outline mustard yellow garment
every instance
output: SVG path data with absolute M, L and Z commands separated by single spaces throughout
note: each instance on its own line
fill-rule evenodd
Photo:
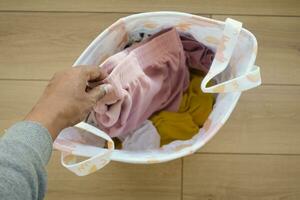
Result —
M 208 93 L 203 93 L 200 88 L 200 85 L 203 78 L 199 73 L 191 73 L 191 77 L 190 84 L 187 90 L 183 95 L 181 102 L 180 107 L 178 112 L 174 112 L 162 111 L 152 116 L 150 119 L 155 127 L 156 127 L 161 137 L 161 145 L 167 144 L 175 140 L 184 140 L 191 139 L 197 132 L 198 134 L 199 129 L 204 123 L 212 109 L 213 103 L 213 95 Z

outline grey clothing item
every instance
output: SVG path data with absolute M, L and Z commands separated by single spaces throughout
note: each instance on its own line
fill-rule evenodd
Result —
M 51 157 L 52 147 L 52 139 L 47 129 L 38 123 L 29 121 L 21 121 L 9 128 L 0 140 L 0 200 L 36 200 L 43 199 L 46 191 L 47 176 L 45 167 Z

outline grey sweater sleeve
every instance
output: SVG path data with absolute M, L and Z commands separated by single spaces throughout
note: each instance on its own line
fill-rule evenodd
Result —
M 48 162 L 50 158 L 52 150 L 52 139 L 47 129 L 35 122 L 25 121 L 17 123 L 8 129 L 4 135 L 0 140 L 0 200 L 30 200 L 43 199 L 46 190 L 47 176 L 45 166 Z

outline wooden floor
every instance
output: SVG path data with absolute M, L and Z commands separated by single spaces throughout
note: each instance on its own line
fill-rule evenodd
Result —
M 60 166 L 58 152 L 54 152 L 48 168 L 49 174 L 49 185 L 46 200 L 94 200 L 98 199 L 105 200 L 153 199 L 166 200 L 233 200 L 237 199 L 272 200 L 300 200 L 300 1 L 296 0 L 155 0 L 148 1 L 134 0 L 104 0 L 100 1 L 94 0 L 77 1 L 65 0 L 56 1 L 34 0 L 0 0 L 0 127 L 1 131 L 22 118 L 30 109 L 55 71 L 69 67 L 91 41 L 105 28 L 121 17 L 140 12 L 163 10 L 183 11 L 222 20 L 229 16 L 243 22 L 245 27 L 255 34 L 259 44 L 257 64 L 261 66 L 263 85 L 242 95 L 237 107 L 227 123 L 213 140 L 194 155 L 163 164 L 147 165 L 132 165 L 113 162 L 102 170 L 88 177 L 77 177 Z

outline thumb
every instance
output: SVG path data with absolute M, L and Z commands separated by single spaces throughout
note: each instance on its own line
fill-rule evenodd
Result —
M 108 86 L 107 84 L 103 84 L 101 85 L 100 85 L 96 87 L 95 87 L 88 92 L 88 93 L 92 100 L 96 102 L 97 101 L 104 97 L 108 92 Z

